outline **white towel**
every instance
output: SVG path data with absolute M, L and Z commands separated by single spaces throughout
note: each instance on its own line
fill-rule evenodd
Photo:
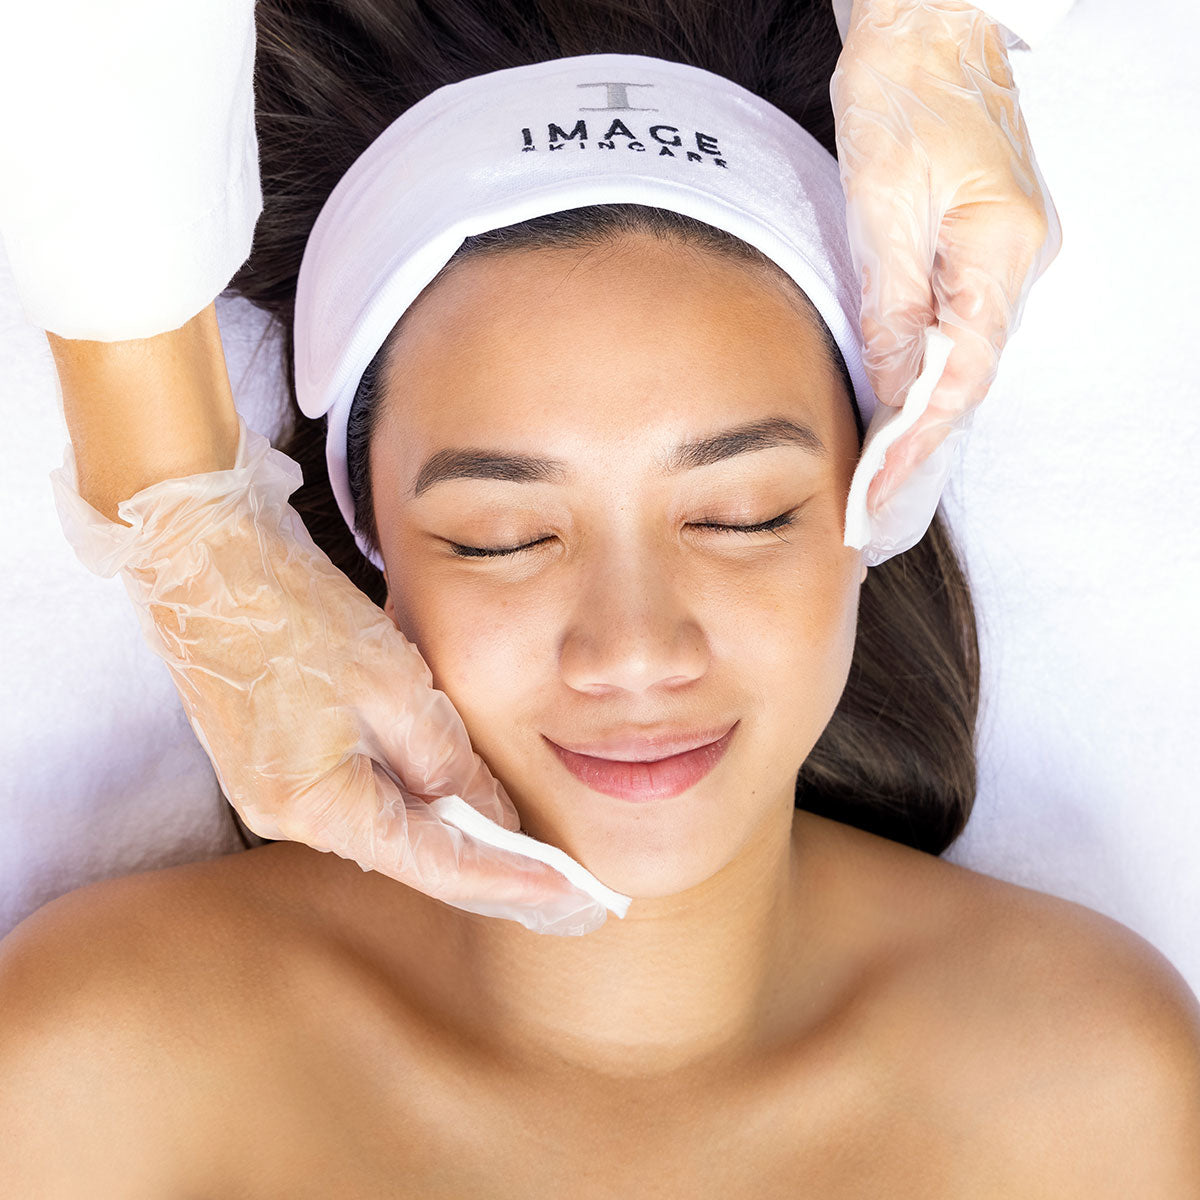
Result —
M 211 302 L 249 254 L 254 226 L 262 205 L 254 116 L 252 76 L 255 49 L 253 0 L 206 0 L 191 4 L 153 0 L 17 0 L 4 6 L 0 58 L 0 223 L 13 280 L 31 321 L 66 338 L 101 340 L 139 339 L 179 327 Z

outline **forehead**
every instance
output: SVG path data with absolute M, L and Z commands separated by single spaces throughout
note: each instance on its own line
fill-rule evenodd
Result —
M 853 426 L 849 402 L 814 319 L 791 282 L 760 265 L 649 235 L 630 235 L 600 246 L 508 251 L 475 256 L 453 264 L 424 291 L 402 320 L 385 371 L 381 430 L 395 419 L 403 422 L 407 441 L 463 442 L 465 433 L 520 437 L 567 421 L 577 430 L 584 423 L 634 432 L 657 419 L 679 419 L 693 427 L 740 414 L 742 407 L 791 401 L 805 404 L 810 420 L 836 405 Z

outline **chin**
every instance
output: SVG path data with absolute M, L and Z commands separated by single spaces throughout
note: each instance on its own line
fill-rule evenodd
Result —
M 713 862 L 702 861 L 697 851 L 685 857 L 677 853 L 667 859 L 641 854 L 605 854 L 573 855 L 602 883 L 616 891 L 637 900 L 649 900 L 681 895 L 700 886 L 719 872 L 731 856 L 717 856 Z
M 706 823 L 695 819 L 686 827 L 680 823 L 699 816 L 695 806 L 690 813 L 686 803 L 675 810 L 674 819 L 665 822 L 654 818 L 654 814 L 618 810 L 619 820 L 584 825 L 579 812 L 549 814 L 513 797 L 521 819 L 521 831 L 539 841 L 561 848 L 605 885 L 635 899 L 649 899 L 677 895 L 697 886 L 720 871 L 738 852 L 737 829 L 727 818 L 716 839 L 701 835 L 697 827 Z

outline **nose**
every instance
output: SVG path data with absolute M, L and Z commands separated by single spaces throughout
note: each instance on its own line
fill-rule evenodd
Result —
M 648 546 L 637 552 L 613 553 L 590 565 L 586 582 L 580 587 L 570 620 L 560 643 L 560 670 L 565 683 L 583 693 L 601 695 L 617 690 L 640 692 L 659 687 L 681 687 L 700 677 L 708 667 L 710 651 L 707 638 L 682 580 L 674 576 L 667 555 Z

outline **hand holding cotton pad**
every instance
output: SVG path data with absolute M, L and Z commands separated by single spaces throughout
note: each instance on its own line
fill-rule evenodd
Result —
M 873 515 L 867 509 L 867 494 L 873 478 L 884 466 L 886 454 L 925 414 L 934 390 L 940 379 L 954 342 L 932 325 L 926 332 L 923 368 L 908 392 L 901 408 L 880 404 L 872 417 L 848 496 L 845 523 L 845 546 L 864 550 L 864 563 L 870 568 L 916 545 L 929 527 L 951 469 L 958 444 L 967 436 L 976 410 L 972 408 L 956 417 L 943 441 L 927 459 L 910 472 L 897 489 Z
M 476 840 L 503 850 L 526 855 L 557 870 L 582 892 L 586 893 L 620 918 L 625 917 L 632 899 L 605 886 L 582 866 L 560 849 L 538 841 L 521 832 L 506 829 L 490 819 L 456 795 L 438 797 L 428 804 L 433 813 L 443 821 L 461 830 Z M 577 913 L 566 907 L 562 913 L 553 916 L 543 910 L 547 923 L 538 931 L 565 934 L 589 932 L 596 925 L 590 921 L 586 928 L 580 926 Z
M 234 468 L 160 481 L 121 502 L 113 522 L 82 499 L 72 448 L 51 479 L 65 535 L 86 567 L 105 577 L 120 572 L 151 648 L 167 665 L 189 720 L 212 762 L 223 792 L 251 830 L 264 837 L 295 840 L 355 862 L 465 911 L 515 920 L 534 932 L 583 934 L 605 923 L 607 906 L 622 915 L 630 900 L 605 889 L 561 851 L 516 833 L 521 820 L 503 788 L 472 748 L 465 725 L 415 646 L 318 548 L 287 498 L 301 483 L 300 468 L 239 419 L 239 441 Z

